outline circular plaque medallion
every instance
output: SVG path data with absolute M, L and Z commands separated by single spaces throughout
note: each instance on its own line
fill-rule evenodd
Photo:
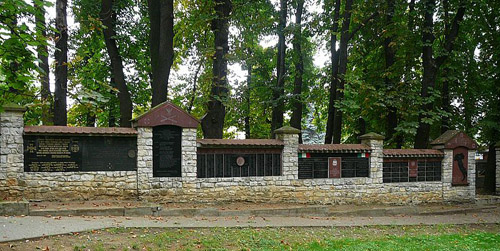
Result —
M 133 150 L 129 150 L 128 153 L 128 157 L 131 158 L 135 158 L 136 156 L 136 152 Z
M 239 156 L 236 160 L 237 165 L 239 166 L 243 166 L 245 164 L 245 160 L 244 158 L 240 156 L 240 158 Z

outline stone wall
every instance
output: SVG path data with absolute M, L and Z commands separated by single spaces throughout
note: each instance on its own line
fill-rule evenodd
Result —
M 137 198 L 137 177 L 135 171 L 97 171 L 93 172 L 25 172 L 23 178 L 24 185 L 23 198 L 31 200 L 96 200 L 105 199 L 128 200 Z
M 466 200 L 472 200 L 475 195 L 475 172 L 474 151 L 469 151 L 469 186 L 451 187 L 452 150 L 444 150 L 445 156 L 442 162 L 442 181 L 424 182 L 383 183 L 383 137 L 375 134 L 368 134 L 361 137 L 362 143 L 371 147 L 369 177 L 324 179 L 298 179 L 298 130 L 291 128 L 283 128 L 276 132 L 276 138 L 284 142 L 282 157 L 282 176 L 215 178 L 197 178 L 196 171 L 197 152 L 195 127 L 182 129 L 181 177 L 153 177 L 153 136 L 151 127 L 137 127 L 137 171 L 59 172 L 23 172 L 23 122 L 21 109 L 7 109 L 0 116 L 0 197 L 11 200 L 16 199 L 65 200 L 112 199 L 139 199 L 153 201 L 184 202 L 218 202 L 241 201 L 264 202 L 290 202 L 324 204 L 368 203 L 401 204 Z
M 23 119 L 24 108 L 13 106 L 8 107 L 4 107 L 4 112 L 0 114 L 0 199 L 5 199 L 10 200 L 22 198 L 23 192 L 25 185 L 22 177 L 24 172 L 23 137 L 22 138 L 24 122 Z
M 379 136 L 368 135 L 362 142 L 372 147 L 372 152 L 370 156 L 370 176 L 362 178 L 314 179 L 298 179 L 298 137 L 297 130 L 287 128 L 276 132 L 276 138 L 285 142 L 282 157 L 282 176 L 249 177 L 203 178 L 196 178 L 196 170 L 187 169 L 195 166 L 196 160 L 189 165 L 183 164 L 196 159 L 195 134 L 195 129 L 183 129 L 183 146 L 187 145 L 190 148 L 183 148 L 182 178 L 152 177 L 152 163 L 148 166 L 144 163 L 139 165 L 151 176 L 144 177 L 139 183 L 141 199 L 156 201 L 177 202 L 201 202 L 208 203 L 238 201 L 261 202 L 289 202 L 319 204 L 364 204 L 369 203 L 402 204 L 443 201 L 442 190 L 442 182 L 415 182 L 382 184 L 382 176 L 383 140 Z M 150 140 L 152 136 L 150 128 L 138 128 L 139 138 L 146 138 Z M 139 152 L 147 156 L 152 156 L 147 152 Z M 152 147 L 147 149 L 152 152 Z

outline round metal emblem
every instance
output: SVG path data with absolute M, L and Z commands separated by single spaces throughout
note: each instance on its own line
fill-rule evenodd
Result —
M 136 152 L 133 150 L 129 150 L 128 153 L 128 157 L 131 158 L 135 158 L 136 156 Z
M 239 156 L 236 160 L 237 165 L 239 166 L 243 166 L 245 164 L 245 160 L 244 158 L 240 156 L 240 158 Z
M 71 152 L 75 153 L 79 152 L 80 149 L 78 143 L 72 143 L 71 148 L 70 146 Z

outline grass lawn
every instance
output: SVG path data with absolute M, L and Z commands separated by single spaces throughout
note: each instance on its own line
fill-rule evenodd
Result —
M 42 239 L 4 243 L 0 243 L 0 250 L 500 250 L 500 224 L 477 224 L 474 225 L 401 226 L 340 227 L 326 228 L 222 228 L 200 229 L 147 229 L 117 228 L 65 235 L 47 237 Z

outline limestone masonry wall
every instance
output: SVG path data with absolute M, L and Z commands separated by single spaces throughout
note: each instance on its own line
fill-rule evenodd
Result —
M 468 150 L 468 186 L 451 186 L 453 157 L 453 150 L 445 149 L 442 164 L 442 181 L 391 183 L 383 183 L 383 139 L 380 135 L 370 134 L 361 137 L 362 143 L 371 147 L 369 177 L 347 178 L 298 179 L 298 156 L 299 140 L 297 132 L 292 130 L 276 131 L 276 138 L 284 143 L 282 154 L 282 176 L 215 178 L 197 178 L 197 148 L 195 128 L 182 128 L 181 177 L 153 177 L 153 138 L 152 127 L 137 127 L 137 171 L 57 172 L 24 172 L 23 163 L 23 113 L 21 109 L 6 109 L 0 116 L 0 198 L 11 200 L 19 199 L 56 200 L 123 199 L 139 199 L 153 201 L 184 202 L 216 202 L 239 201 L 268 202 L 291 202 L 325 204 L 369 203 L 402 204 L 433 202 L 473 200 L 475 196 L 475 171 L 474 150 Z M 497 167 L 497 191 L 500 191 L 500 171 Z M 497 148 L 497 166 L 500 166 L 500 148 Z

